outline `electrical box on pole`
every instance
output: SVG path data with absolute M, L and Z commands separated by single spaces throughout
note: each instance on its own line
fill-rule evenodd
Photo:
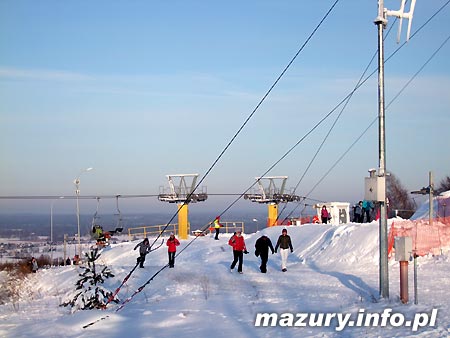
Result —
M 188 239 L 188 234 L 189 223 L 188 220 L 188 204 L 191 203 L 202 202 L 206 200 L 208 196 L 207 197 L 206 187 L 202 187 L 202 191 L 199 193 L 195 193 L 195 191 L 198 174 L 177 174 L 173 175 L 166 175 L 169 183 L 169 188 L 168 190 L 162 187 L 160 189 L 160 194 L 157 196 L 160 201 L 178 204 L 178 235 L 180 239 Z M 190 185 L 188 182 L 189 178 L 191 181 Z
M 395 237 L 395 260 L 400 262 L 400 299 L 404 304 L 408 303 L 409 296 L 408 289 L 408 267 L 409 263 L 407 262 L 413 257 L 412 238 L 410 237 Z
M 413 247 L 412 238 L 410 237 L 395 237 L 395 260 L 398 261 L 409 261 L 411 257 L 412 259 Z
M 384 202 L 386 198 L 385 189 L 386 181 L 385 176 L 377 176 L 375 168 L 368 171 L 370 176 L 365 178 L 365 200 L 371 201 Z

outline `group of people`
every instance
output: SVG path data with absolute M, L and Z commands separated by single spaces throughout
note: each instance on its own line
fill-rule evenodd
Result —
M 169 268 L 174 268 L 175 262 L 176 251 L 176 247 L 180 245 L 179 240 L 175 237 L 174 233 L 170 233 L 168 240 L 166 241 L 166 245 L 168 248 L 168 257 L 169 263 L 168 261 Z M 151 249 L 148 238 L 145 238 L 144 240 L 136 245 L 134 249 L 135 251 L 138 247 L 140 256 L 137 258 L 137 262 L 140 268 L 144 268 L 144 264 L 146 255 L 151 251 Z
M 374 205 L 372 201 L 365 200 L 363 201 L 359 201 L 353 208 L 353 221 L 357 223 L 364 223 L 364 221 L 368 223 L 372 222 L 371 215 L 371 214 L 374 209 Z
M 281 270 L 286 273 L 287 269 L 287 261 L 289 252 L 293 252 L 293 248 L 291 239 L 289 235 L 287 235 L 287 229 L 284 228 L 277 241 L 275 248 L 274 248 L 270 239 L 266 235 L 262 235 L 255 243 L 255 255 L 261 259 L 260 269 L 261 273 L 266 273 L 269 254 L 269 249 L 273 255 L 280 249 L 281 261 Z M 237 230 L 229 240 L 228 243 L 233 249 L 233 260 L 230 267 L 232 273 L 236 266 L 238 266 L 237 271 L 242 274 L 243 272 L 243 255 L 248 253 L 244 239 L 241 230 Z M 174 268 L 175 263 L 176 249 L 180 244 L 179 240 L 171 233 L 169 238 L 166 242 L 168 249 L 169 268 Z M 146 256 L 151 250 L 148 238 L 145 238 L 143 241 L 138 243 L 134 248 L 134 250 L 139 249 L 140 256 L 137 259 L 137 263 L 140 268 L 144 268 L 144 264 Z
M 278 239 L 275 248 L 274 248 L 270 238 L 263 234 L 255 243 L 255 255 L 261 259 L 260 269 L 261 273 L 266 273 L 269 254 L 269 249 L 273 255 L 275 253 L 280 249 L 281 261 L 281 268 L 283 272 L 287 272 L 287 262 L 289 251 L 293 253 L 293 248 L 291 239 L 289 235 L 287 235 L 287 229 L 283 229 L 281 234 Z M 243 272 L 243 254 L 248 254 L 244 239 L 240 230 L 237 230 L 229 240 L 228 244 L 233 247 L 233 260 L 230 267 L 230 271 L 232 272 L 238 263 L 238 271 L 241 275 Z
M 374 202 L 367 200 L 360 201 L 353 206 L 353 222 L 358 223 L 363 223 L 365 222 L 370 223 L 372 220 L 372 213 L 374 209 Z M 323 205 L 321 211 L 321 223 L 326 224 L 331 220 L 331 213 L 327 209 L 325 205 Z M 319 223 L 319 218 L 316 216 L 313 217 L 313 223 Z

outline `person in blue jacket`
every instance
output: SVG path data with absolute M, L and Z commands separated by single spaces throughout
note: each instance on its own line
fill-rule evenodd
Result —
M 374 208 L 373 202 L 368 200 L 364 200 L 362 203 L 362 208 L 363 212 L 362 215 L 362 219 L 364 219 L 364 214 L 366 217 L 366 222 L 371 222 L 371 212 Z

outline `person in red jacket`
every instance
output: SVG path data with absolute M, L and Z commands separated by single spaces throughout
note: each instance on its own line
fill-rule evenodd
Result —
M 240 230 L 238 230 L 230 239 L 228 244 L 233 247 L 233 255 L 234 259 L 231 265 L 230 269 L 231 273 L 239 261 L 238 267 L 238 271 L 241 275 L 242 273 L 243 257 L 243 253 L 248 254 L 248 252 L 246 248 L 245 242 Z
M 176 247 L 180 245 L 180 242 L 175 237 L 173 233 L 171 233 L 169 238 L 166 243 L 168 247 L 169 266 L 170 268 L 174 268 L 175 258 L 176 251 Z

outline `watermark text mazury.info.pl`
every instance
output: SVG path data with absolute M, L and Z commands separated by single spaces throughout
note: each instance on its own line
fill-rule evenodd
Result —
M 419 328 L 427 326 L 432 327 L 436 325 L 437 314 L 438 310 L 434 309 L 429 313 L 416 313 L 412 319 L 406 319 L 404 314 L 400 313 L 393 313 L 391 308 L 387 308 L 381 313 L 366 313 L 364 309 L 360 309 L 356 315 L 356 320 L 352 318 L 352 313 L 284 313 L 280 314 L 274 313 L 257 313 L 255 320 L 255 327 L 272 327 L 276 326 L 285 327 L 330 327 L 335 326 L 335 331 L 341 331 L 348 327 L 385 327 L 389 325 L 393 327 L 410 327 L 413 332 L 417 331 Z

